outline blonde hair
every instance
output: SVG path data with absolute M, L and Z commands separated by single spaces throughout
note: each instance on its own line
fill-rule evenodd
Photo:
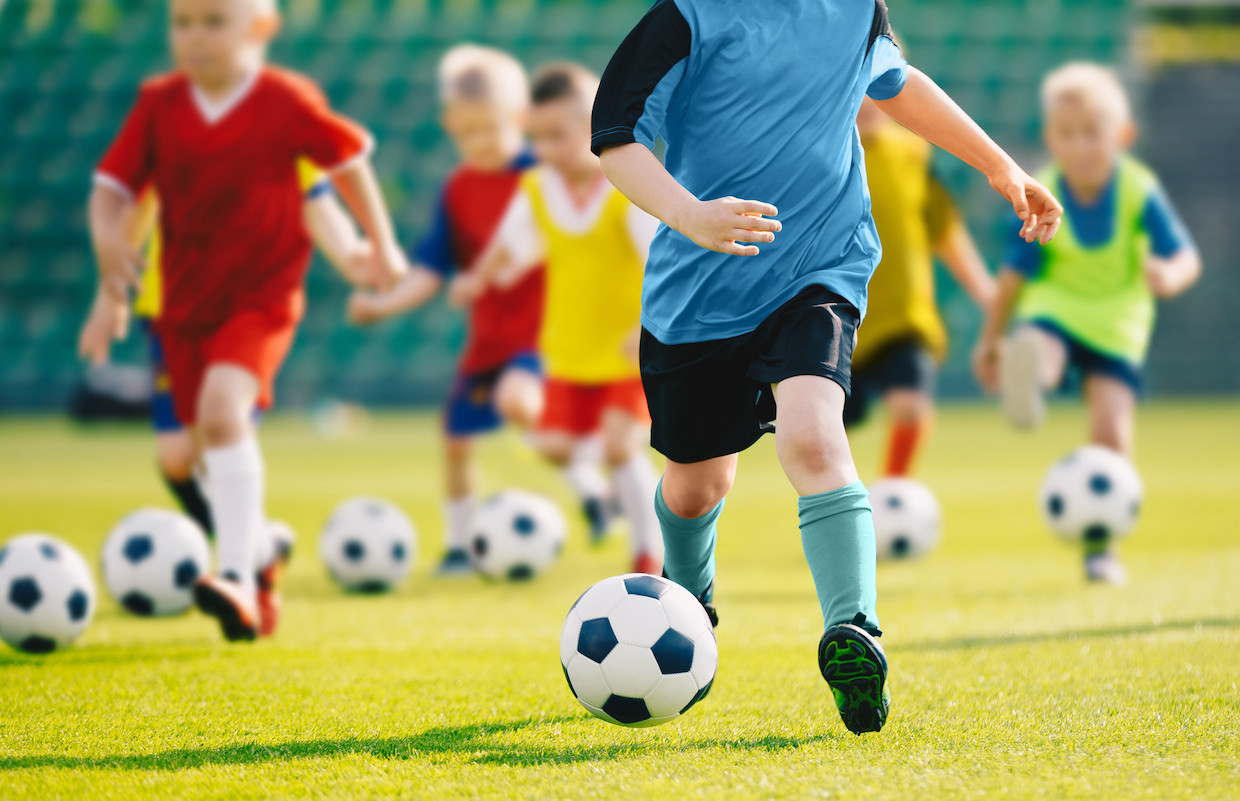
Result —
M 1126 125 L 1132 121 L 1132 113 L 1128 96 L 1116 71 L 1103 65 L 1087 62 L 1073 62 L 1060 67 L 1047 75 L 1042 84 L 1041 95 L 1043 110 L 1047 111 L 1056 103 L 1066 100 L 1079 102 L 1103 114 L 1116 123 Z
M 470 101 L 496 104 L 517 111 L 526 109 L 529 104 L 529 82 L 524 68 L 514 57 L 498 49 L 469 44 L 451 48 L 440 60 L 438 72 L 440 102 L 446 104 L 458 101 Z

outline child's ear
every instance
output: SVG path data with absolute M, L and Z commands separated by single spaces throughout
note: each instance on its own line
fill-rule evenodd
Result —
M 1130 150 L 1135 144 L 1139 133 L 1135 122 L 1129 121 L 1121 128 L 1120 135 L 1120 143 L 1122 148 Z
M 253 33 L 255 37 L 264 42 L 268 42 L 275 38 L 279 31 L 281 26 L 281 18 L 279 14 L 263 14 L 256 17 L 253 24 Z

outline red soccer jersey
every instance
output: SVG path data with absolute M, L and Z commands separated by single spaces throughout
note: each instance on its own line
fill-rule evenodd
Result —
M 466 167 L 457 168 L 446 181 L 432 228 L 414 254 L 419 262 L 446 277 L 454 269 L 467 270 L 474 264 L 491 241 L 517 189 L 522 170 L 533 162 L 524 155 L 503 171 L 486 172 Z M 540 266 L 510 288 L 489 287 L 471 307 L 467 343 L 459 366 L 463 373 L 479 373 L 501 366 L 523 352 L 536 352 L 543 311 L 544 271 Z
M 303 279 L 311 257 L 311 244 L 303 222 L 303 199 L 296 168 L 299 156 L 330 170 L 366 153 L 371 143 L 366 131 L 332 112 L 321 92 L 307 78 L 267 66 L 229 102 L 213 110 L 183 74 L 175 73 L 147 81 L 120 134 L 99 165 L 97 179 L 135 195 L 153 183 L 160 199 L 163 299 L 160 327 L 214 329 L 240 310 L 255 310 L 292 323 L 299 319 L 304 305 Z

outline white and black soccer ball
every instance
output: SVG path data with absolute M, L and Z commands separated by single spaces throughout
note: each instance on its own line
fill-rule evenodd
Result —
M 205 535 L 189 517 L 168 510 L 149 508 L 139 510 L 123 518 L 110 533 L 103 547 L 101 561 L 104 585 L 120 605 L 131 613 L 142 616 L 162 616 L 180 614 L 193 604 L 192 589 L 198 579 L 209 571 L 209 549 Z
M 935 496 L 924 484 L 908 478 L 886 478 L 873 485 L 870 491 L 877 545 L 877 555 L 880 560 L 894 560 L 918 558 L 931 552 L 941 540 L 941 511 Z
M 511 489 L 493 496 L 478 508 L 472 520 L 469 552 L 475 568 L 490 579 L 517 581 L 529 580 L 547 569 L 561 553 L 565 542 L 567 526 L 561 510 L 550 500 L 534 493 Z
M 0 549 L 0 638 L 16 649 L 30 653 L 43 654 L 68 646 L 80 636 L 91 620 L 95 607 L 95 589 L 89 568 L 79 553 L 65 542 L 45 534 L 33 533 L 16 537 Z
M 415 528 L 407 516 L 396 506 L 386 501 L 373 498 L 355 498 L 339 504 L 327 522 L 320 537 L 320 554 L 332 578 L 346 590 L 362 592 L 384 592 L 398 587 L 409 574 L 416 560 L 417 545 Z
M 1059 536 L 1069 541 L 1101 544 L 1123 538 L 1129 534 L 1137 522 L 1143 495 L 1142 480 L 1133 465 L 1123 456 L 1105 447 L 1089 445 L 1078 449 L 1054 464 L 1048 472 L 1041 488 L 1040 507 L 1046 523 Z
M 559 656 L 571 691 L 588 711 L 607 722 L 628 727 L 648 727 L 666 723 L 683 714 L 709 693 L 718 667 L 718 650 L 713 628 L 700 602 L 682 587 L 666 579 L 644 574 L 629 574 L 601 580 L 582 595 L 569 612 L 562 631 Z

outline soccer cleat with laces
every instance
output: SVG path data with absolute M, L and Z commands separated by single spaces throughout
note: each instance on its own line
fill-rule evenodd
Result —
M 257 611 L 249 601 L 239 583 L 227 577 L 208 576 L 199 580 L 194 586 L 193 594 L 195 605 L 204 613 L 218 620 L 225 638 L 230 642 L 245 641 L 252 641 L 258 636 L 259 626 Z
M 847 728 L 855 734 L 880 731 L 887 720 L 890 699 L 886 684 L 888 665 L 884 651 L 876 638 L 882 633 L 874 628 L 865 628 L 865 614 L 858 614 L 851 623 L 838 624 L 828 628 L 820 641 L 818 659 L 821 674 L 831 688 L 839 713 Z

